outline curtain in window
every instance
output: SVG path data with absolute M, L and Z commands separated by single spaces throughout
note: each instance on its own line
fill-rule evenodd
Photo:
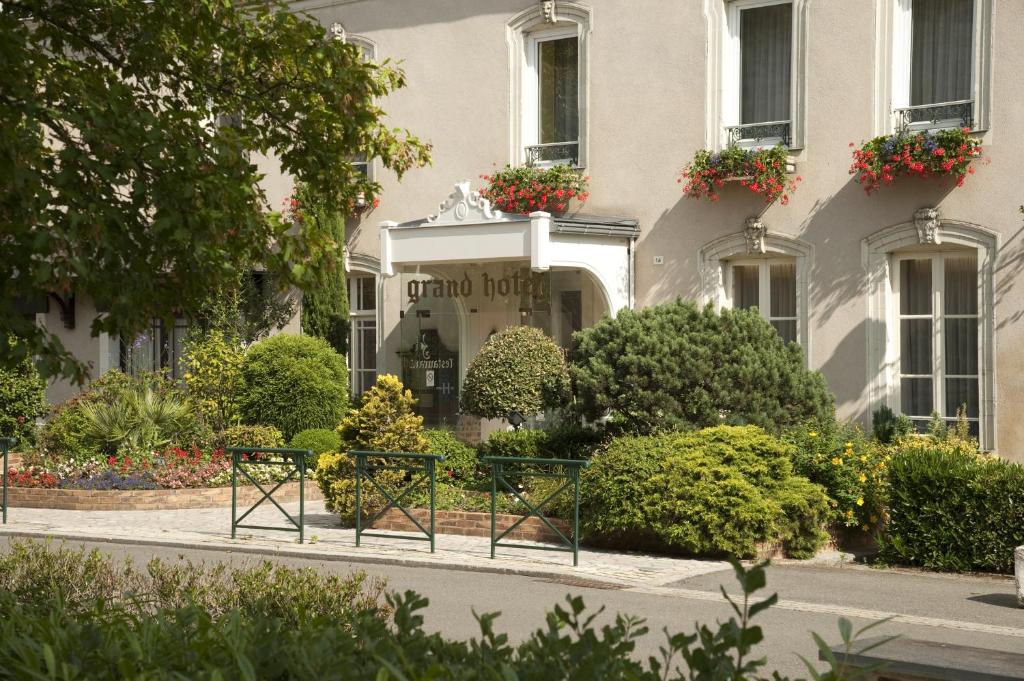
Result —
M 977 258 L 974 254 L 962 256 L 947 256 L 944 263 L 945 329 L 946 417 L 955 417 L 958 409 L 965 406 L 968 418 L 977 418 L 979 414 L 978 403 L 978 289 Z
M 741 124 L 790 120 L 790 79 L 792 32 L 792 8 L 790 3 L 741 10 L 740 34 L 741 50 L 741 85 L 742 91 Z
M 932 278 L 932 262 L 929 258 L 900 261 L 900 315 L 927 315 L 921 318 L 904 318 L 900 320 L 900 349 L 902 412 L 909 416 L 928 417 L 934 409 L 933 359 Z
M 769 265 L 770 316 L 771 322 L 785 342 L 797 342 L 797 322 L 796 267 L 795 263 L 779 263 Z
M 574 37 L 540 42 L 538 45 L 540 118 L 540 143 L 574 142 L 579 138 L 578 91 L 578 40 Z
M 759 267 L 755 265 L 735 265 L 733 269 L 733 307 L 737 309 L 759 309 Z
M 912 32 L 911 105 L 923 105 L 969 99 L 971 95 L 971 78 L 974 0 L 912 0 Z

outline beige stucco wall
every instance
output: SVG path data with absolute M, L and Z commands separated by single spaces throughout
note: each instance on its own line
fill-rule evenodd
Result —
M 938 206 L 944 218 L 976 224 L 1001 235 L 996 276 L 996 381 L 998 450 L 1005 456 L 1024 459 L 1024 423 L 1014 415 L 1022 399 L 1024 287 L 1016 283 L 1024 262 L 1018 159 L 1024 152 L 1024 111 L 1018 77 L 1024 70 L 1024 3 L 995 0 L 991 128 L 984 136 L 986 161 L 960 190 L 945 182 L 906 180 L 867 198 L 849 175 L 850 144 L 871 137 L 874 102 L 876 24 L 875 1 L 817 0 L 808 6 L 806 147 L 796 155 L 801 183 L 789 206 L 764 206 L 735 186 L 716 204 L 685 199 L 675 181 L 679 170 L 705 142 L 708 30 L 701 0 L 590 0 L 594 20 L 589 49 L 589 163 L 592 193 L 586 212 L 638 218 L 641 232 L 636 252 L 637 305 L 655 304 L 677 297 L 700 298 L 698 248 L 715 238 L 740 231 L 747 216 L 760 214 L 770 231 L 800 238 L 813 246 L 810 268 L 810 365 L 825 372 L 843 417 L 864 419 L 870 410 L 867 393 L 867 293 L 860 241 L 883 228 L 912 220 L 915 208 Z M 393 125 L 407 127 L 434 144 L 434 166 L 410 173 L 400 184 L 377 166 L 377 177 L 385 187 L 380 207 L 351 225 L 351 251 L 378 256 L 378 221 L 417 219 L 432 212 L 458 179 L 473 178 L 508 161 L 511 118 L 509 53 L 505 35 L 506 22 L 515 14 L 538 3 L 527 0 L 475 0 L 471 2 L 423 2 L 419 0 L 365 0 L 332 4 L 324 1 L 300 3 L 327 25 L 339 20 L 347 31 L 375 42 L 378 57 L 402 61 L 410 86 L 383 102 Z M 286 193 L 279 177 L 268 185 L 275 198 Z M 665 265 L 653 266 L 653 256 L 664 256 Z

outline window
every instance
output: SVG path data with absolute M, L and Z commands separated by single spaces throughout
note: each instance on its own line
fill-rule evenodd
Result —
M 531 34 L 527 41 L 526 74 L 527 82 L 524 89 L 524 136 L 526 160 L 531 165 L 548 166 L 560 164 L 577 165 L 579 160 L 579 136 L 580 120 L 579 97 L 579 45 L 575 27 L 567 29 L 557 29 Z
M 931 130 L 967 125 L 976 131 L 987 130 L 990 122 L 992 66 L 993 14 L 994 0 L 876 0 L 876 23 L 880 31 L 876 45 L 876 61 L 882 66 L 875 73 L 875 134 L 890 134 L 894 129 Z
M 988 71 L 988 36 L 991 12 L 991 0 L 891 0 L 895 12 L 892 23 L 892 84 L 891 101 L 895 127 L 916 130 L 931 130 L 964 126 L 982 129 L 987 126 L 978 124 L 986 117 L 982 101 L 987 95 Z
M 925 429 L 933 412 L 937 412 L 948 421 L 955 421 L 958 409 L 964 409 L 973 435 L 979 435 L 979 343 L 978 266 L 976 253 L 960 252 L 923 255 L 898 256 L 894 271 L 894 296 L 898 302 L 899 366 L 899 402 L 902 413 L 909 417 L 921 431 Z
M 732 261 L 727 264 L 727 275 L 726 288 L 729 306 L 738 309 L 755 309 L 770 322 L 786 342 L 799 342 L 798 321 L 796 261 L 791 259 L 774 258 L 770 259 Z
M 509 49 L 510 101 L 515 102 L 510 115 L 509 162 L 514 165 L 525 163 L 546 166 L 562 163 L 585 167 L 587 162 L 587 104 L 589 39 L 593 24 L 592 10 L 582 3 L 536 2 L 507 20 L 505 37 Z
M 152 327 L 132 340 L 121 338 L 118 344 L 118 365 L 122 372 L 132 376 L 137 376 L 143 372 L 151 372 L 166 370 L 172 379 L 180 379 L 185 369 L 181 365 L 184 354 L 183 345 L 187 335 L 188 325 L 186 319 L 178 318 L 172 327 L 168 328 L 160 320 L 154 320 Z
M 736 0 L 727 4 L 725 72 L 723 86 L 723 120 L 725 128 L 726 143 L 749 147 L 771 146 L 780 143 L 791 145 L 793 50 L 794 17 L 792 3 L 788 0 Z
M 348 278 L 349 305 L 351 324 L 349 357 L 352 395 L 359 396 L 375 385 L 377 373 L 376 357 L 377 353 L 377 333 L 376 304 L 377 282 L 375 276 L 353 276 Z

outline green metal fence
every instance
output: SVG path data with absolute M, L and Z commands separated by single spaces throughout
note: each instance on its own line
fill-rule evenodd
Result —
M 312 451 L 305 449 L 236 447 L 225 450 L 232 455 L 232 512 L 231 537 L 235 539 L 237 528 L 298 532 L 300 544 L 304 542 L 304 498 L 306 474 L 306 457 L 312 456 Z M 266 500 L 270 501 L 294 527 L 278 527 L 255 525 L 243 525 L 242 522 Z M 299 514 L 297 520 L 276 501 L 272 495 L 287 482 L 294 480 L 297 474 L 299 485 Z M 237 492 L 239 472 L 262 493 L 262 497 L 241 516 L 237 516 Z M 268 490 L 252 477 L 246 466 L 269 466 L 286 467 L 286 476 Z M 272 455 L 283 460 L 270 460 L 256 455 Z
M 9 452 L 16 444 L 17 440 L 13 438 L 5 438 L 0 438 L 0 452 L 2 452 L 3 467 L 2 470 L 2 520 L 3 524 L 7 524 L 8 508 L 8 502 Z
M 509 547 L 566 552 L 573 553 L 573 566 L 578 566 L 580 470 L 589 466 L 589 460 L 548 459 L 513 457 L 489 457 L 482 457 L 481 462 L 491 466 L 491 559 L 495 557 L 495 547 Z M 560 539 L 561 546 L 539 546 L 502 542 L 504 538 L 531 517 L 536 517 L 542 522 Z M 572 538 L 568 537 L 544 516 L 543 509 L 564 492 L 571 488 L 573 497 Z M 510 492 L 528 509 L 527 513 L 500 534 L 497 533 L 496 520 L 497 509 L 496 503 L 498 491 Z M 536 505 L 529 503 L 510 481 L 526 478 L 560 479 L 565 481 L 558 488 Z
M 435 551 L 436 522 L 436 464 L 445 460 L 443 455 L 421 453 L 358 451 L 350 451 L 348 455 L 354 458 L 356 471 L 355 504 L 356 546 L 360 546 L 362 536 L 429 541 L 431 554 Z M 366 521 L 365 525 L 370 526 L 392 508 L 397 508 L 415 525 L 424 536 L 374 533 L 365 531 L 362 518 L 363 488 L 364 481 L 381 493 L 388 502 L 382 509 Z M 401 502 L 426 481 L 429 489 L 429 530 L 420 523 Z M 378 474 L 384 471 L 402 472 L 405 486 L 396 491 L 388 489 L 376 479 Z

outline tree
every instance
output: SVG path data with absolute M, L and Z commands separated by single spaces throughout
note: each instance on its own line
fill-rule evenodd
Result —
M 306 15 L 291 12 L 283 1 L 235 2 L 228 0 L 5 0 L 0 15 L 0 248 L 0 333 L 16 340 L 0 344 L 0 365 L 13 366 L 29 354 L 39 356 L 41 372 L 84 381 L 88 368 L 69 353 L 56 336 L 32 323 L 30 302 L 48 294 L 85 296 L 106 313 L 89 320 L 91 332 L 134 336 L 160 317 L 169 323 L 177 313 L 191 318 L 209 292 L 236 280 L 258 262 L 284 286 L 315 286 L 323 269 L 336 266 L 341 250 L 329 228 L 314 221 L 286 220 L 269 213 L 256 160 L 261 155 L 278 160 L 282 171 L 311 188 L 329 210 L 343 210 L 361 194 L 371 202 L 381 188 L 354 169 L 349 159 L 362 152 L 400 175 L 429 161 L 429 146 L 405 131 L 385 127 L 379 100 L 405 84 L 404 74 L 389 63 L 365 62 L 357 47 L 328 37 L 323 27 Z
M 189 336 L 205 337 L 217 331 L 245 348 L 266 336 L 274 329 L 280 330 L 291 320 L 295 313 L 296 301 L 292 291 L 283 291 L 279 275 L 260 270 L 250 270 L 208 292 L 189 324 Z
M 332 345 L 337 352 L 344 355 L 348 352 L 349 335 L 348 300 L 344 268 L 336 264 L 331 268 L 325 268 L 322 281 L 315 287 L 311 288 L 303 295 L 301 314 L 301 325 L 304 333 L 322 338 Z M 320 227 L 329 230 L 338 243 L 344 242 L 345 223 L 342 213 L 329 210 L 307 185 L 299 185 L 293 197 L 296 210 L 301 210 L 308 220 L 316 220 Z

